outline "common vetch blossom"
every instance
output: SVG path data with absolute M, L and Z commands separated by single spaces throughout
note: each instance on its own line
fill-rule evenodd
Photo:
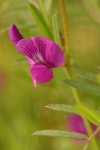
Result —
M 70 114 L 72 115 L 69 115 L 68 119 L 68 123 L 69 129 L 70 131 L 82 134 L 88 135 L 88 133 L 83 120 L 81 116 L 74 114 Z M 92 123 L 90 123 L 91 127 L 93 130 L 94 132 L 96 130 L 97 126 Z
M 35 87 L 37 82 L 43 83 L 48 81 L 52 79 L 53 77 L 52 68 L 55 68 L 63 65 L 64 63 L 64 54 L 63 52 L 58 45 L 54 42 L 48 39 L 41 37 L 33 37 L 29 39 L 25 39 L 20 33 L 15 25 L 14 24 L 10 26 L 9 31 L 9 35 L 11 40 L 15 46 L 17 50 L 21 53 L 25 55 L 30 65 L 30 73 L 32 77 L 34 85 Z
M 76 114 L 70 114 L 67 119 L 68 119 L 68 127 L 67 125 L 69 131 L 70 130 L 72 132 L 73 132 L 86 135 L 88 136 L 88 133 L 86 128 L 82 117 Z M 75 142 L 74 143 L 79 145 L 80 144 L 84 143 L 84 140 L 75 139 L 71 141 Z M 90 122 L 91 129 L 94 131 L 97 129 L 97 125 L 94 124 Z M 100 135 L 99 134 L 95 137 L 99 138 Z

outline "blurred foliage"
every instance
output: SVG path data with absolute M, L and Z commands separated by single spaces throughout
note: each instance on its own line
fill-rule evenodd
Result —
M 23 60 L 24 57 L 17 52 L 12 44 L 9 39 L 8 32 L 8 28 L 10 24 L 15 23 L 19 27 L 21 32 L 25 37 L 38 36 L 43 36 L 42 32 L 40 31 L 35 22 L 34 19 L 29 10 L 27 0 L 0 0 L 0 80 L 0 86 L 3 85 L 0 89 L 0 149 L 5 150 L 22 150 L 20 149 L 29 150 L 42 150 L 46 149 L 51 150 L 63 150 L 67 149 L 74 150 L 82 146 L 78 145 L 74 146 L 69 139 L 50 138 L 40 137 L 32 137 L 33 131 L 43 129 L 67 129 L 67 115 L 57 112 L 52 112 L 43 107 L 50 103 L 60 103 L 73 104 L 74 100 L 72 95 L 68 87 L 61 82 L 66 79 L 66 77 L 62 69 L 54 69 L 54 79 L 46 84 L 38 84 L 38 88 L 34 88 L 32 84 L 31 78 L 29 74 L 29 66 L 25 60 Z M 65 0 L 68 13 L 69 27 L 70 45 L 72 52 L 73 59 L 74 79 L 83 79 L 76 74 L 85 71 L 91 72 L 99 74 L 100 69 L 100 50 L 100 41 L 99 43 L 100 35 L 100 25 L 98 21 L 99 17 L 94 18 L 90 12 L 85 2 L 87 0 Z M 80 93 L 83 103 L 91 108 L 100 109 L 100 103 L 98 97 L 89 95 L 89 94 Z M 60 28 L 60 32 L 62 32 L 60 9 L 58 4 L 59 0 L 54 0 L 52 6 L 52 10 L 50 14 L 54 15 L 57 11 L 58 21 Z M 100 3 L 98 0 L 96 6 L 100 7 Z M 92 4 L 89 6 L 92 8 Z

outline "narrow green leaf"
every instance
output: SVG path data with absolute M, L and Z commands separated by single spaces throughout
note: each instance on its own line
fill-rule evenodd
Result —
M 46 14 L 50 14 L 51 7 L 52 3 L 52 0 L 44 0 L 44 6 Z
M 71 138 L 76 139 L 87 140 L 87 136 L 85 135 L 72 132 L 63 131 L 55 130 L 39 130 L 41 131 L 37 131 L 32 134 L 33 135 L 39 135 L 44 136 L 57 137 Z
M 70 86 L 82 91 L 87 93 L 95 95 L 100 96 L 100 88 L 96 86 L 90 85 L 86 83 L 78 81 L 70 80 L 68 79 L 64 81 L 64 83 Z
M 44 0 L 38 0 L 42 13 L 45 20 L 48 26 L 50 23 L 50 19 L 49 19 L 45 9 L 44 2 Z M 48 1 L 47 0 L 47 2 L 48 2 Z
M 76 107 L 72 105 L 60 104 L 50 104 L 46 106 L 45 107 L 52 110 L 54 110 L 61 111 L 69 113 L 77 113 Z
M 46 106 L 45 107 L 49 109 L 54 110 L 60 111 L 68 113 L 76 114 L 80 115 L 84 117 L 91 122 L 97 125 L 99 125 L 100 123 L 100 112 L 98 111 L 93 110 L 89 109 L 82 105 L 77 105 L 73 106 L 73 105 L 59 104 L 50 104 Z
M 52 35 L 52 34 L 48 25 L 41 13 L 33 4 L 29 4 L 30 9 L 35 20 L 38 26 L 43 33 L 44 35 L 45 33 L 45 36 L 51 39 L 53 38 Z
M 59 44 L 60 46 L 61 44 L 59 35 L 59 31 L 57 19 L 57 14 L 56 14 L 52 16 L 52 21 L 53 33 L 55 42 Z

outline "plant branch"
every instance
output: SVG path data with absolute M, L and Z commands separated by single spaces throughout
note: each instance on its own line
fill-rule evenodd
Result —
M 67 56 L 66 64 L 64 64 L 68 66 L 66 67 L 70 67 L 70 58 L 69 45 L 68 40 L 69 42 L 68 37 L 69 39 L 68 30 L 68 22 L 67 15 L 65 7 L 64 0 L 59 0 L 61 12 L 62 18 L 63 28 L 64 34 L 65 48 L 66 58 Z
M 100 131 L 100 126 L 98 126 L 98 127 L 93 133 L 87 140 L 86 144 L 84 145 L 83 150 L 87 150 L 87 149 L 89 145 L 89 144 L 93 139 Z
M 63 27 L 64 33 L 65 47 L 65 52 L 67 60 L 66 60 L 64 69 L 67 77 L 69 79 L 73 78 L 72 77 L 70 70 L 71 70 L 70 61 L 71 60 L 70 56 L 69 45 L 68 40 L 69 42 L 68 38 L 69 40 L 68 31 L 68 24 L 66 11 L 64 3 L 64 0 L 59 0 L 60 4 L 61 11 L 62 17 Z M 77 105 L 80 105 L 81 103 L 80 98 L 76 89 L 72 87 L 71 88 L 72 92 L 75 99 Z M 92 129 L 89 122 L 85 119 L 83 117 L 83 120 L 84 122 L 89 135 L 93 134 L 92 133 Z M 96 149 L 94 150 L 99 150 L 96 142 L 95 138 L 94 138 L 91 144 L 92 144 L 92 146 Z

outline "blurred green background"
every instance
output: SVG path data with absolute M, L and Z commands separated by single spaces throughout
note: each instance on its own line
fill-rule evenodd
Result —
M 22 55 L 15 49 L 9 38 L 8 32 L 8 28 L 13 22 L 17 25 L 24 36 L 28 38 L 32 36 L 43 36 L 42 32 L 38 28 L 28 8 L 28 1 L 22 0 L 0 0 L 0 150 L 42 150 L 46 149 L 51 150 L 64 150 L 68 149 L 73 150 L 82 148 L 82 144 L 78 145 L 74 143 L 68 139 L 55 138 L 41 137 L 33 137 L 32 134 L 34 131 L 42 129 L 58 129 L 67 130 L 67 114 L 51 111 L 43 107 L 50 103 L 57 103 L 74 104 L 74 99 L 71 92 L 69 88 L 61 82 L 66 78 L 62 68 L 54 69 L 54 79 L 46 84 L 38 84 L 37 88 L 33 87 L 31 78 L 29 72 L 29 66 Z M 100 6 L 100 1 L 90 0 L 90 4 L 85 0 L 65 0 L 68 14 L 69 25 L 69 29 L 70 47 L 71 47 L 74 65 L 74 79 L 80 78 L 76 75 L 82 71 L 92 72 L 99 74 L 100 70 Z M 83 103 L 88 106 L 92 108 L 100 109 L 100 103 L 98 97 L 94 97 L 88 94 L 80 93 Z M 54 0 L 52 5 L 52 9 L 51 14 L 58 13 L 58 17 L 60 29 L 62 33 L 61 14 L 60 15 L 59 0 Z

